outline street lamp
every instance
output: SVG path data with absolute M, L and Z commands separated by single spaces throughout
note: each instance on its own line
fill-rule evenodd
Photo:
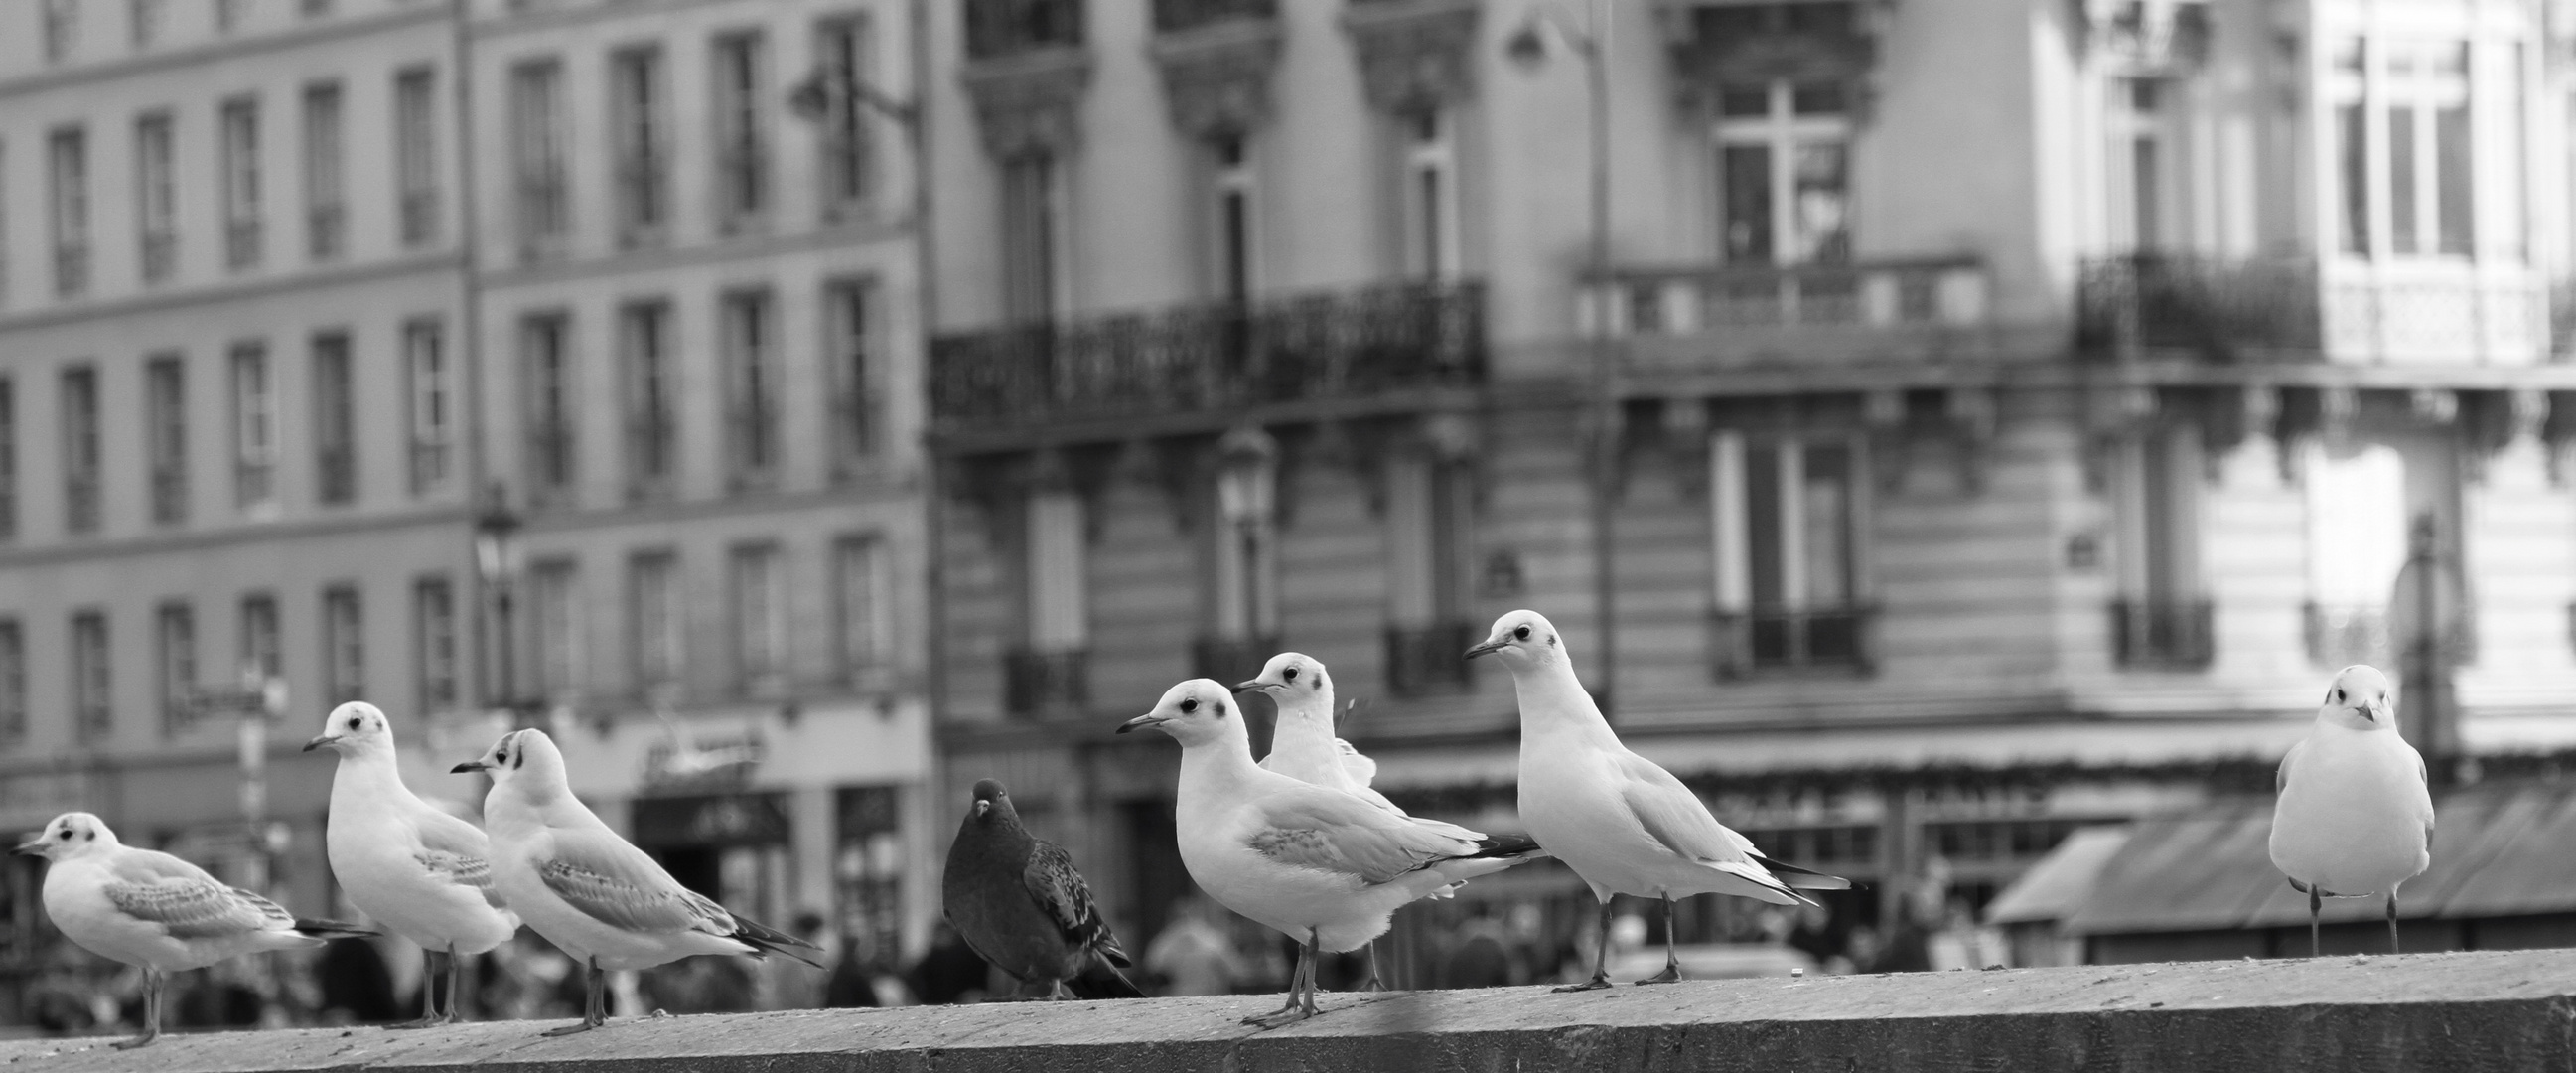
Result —
M 1532 8 L 1505 42 L 1505 55 L 1517 66 L 1532 73 L 1544 67 L 1557 47 L 1570 49 L 1584 62 L 1587 87 L 1589 151 L 1589 240 L 1585 278 L 1594 295 L 1587 331 L 1592 416 L 1591 461 L 1594 596 L 1599 641 L 1597 702 L 1606 717 L 1613 716 L 1617 660 L 1614 558 L 1614 502 L 1618 471 L 1618 406 L 1609 319 L 1610 158 L 1606 61 L 1612 38 L 1612 8 L 1609 0 L 1589 0 L 1586 21 L 1578 27 L 1553 3 Z
M 485 506 L 476 519 L 474 531 L 475 564 L 480 581 L 493 600 L 497 697 L 487 697 L 487 705 L 516 713 L 526 709 L 518 694 L 515 670 L 515 589 L 523 562 L 519 536 L 523 520 L 509 507 L 505 490 L 498 481 L 487 489 Z
M 1218 503 L 1220 523 L 1228 528 L 1236 555 L 1233 565 L 1240 588 L 1239 619 L 1228 625 L 1240 625 L 1243 640 L 1258 648 L 1271 618 L 1270 576 L 1263 563 L 1266 535 L 1276 508 L 1276 448 L 1270 436 L 1256 428 L 1242 427 L 1229 432 L 1219 441 Z

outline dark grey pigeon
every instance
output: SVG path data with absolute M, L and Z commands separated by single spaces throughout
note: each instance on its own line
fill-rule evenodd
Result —
M 1021 997 L 1053 1000 L 1070 996 L 1086 998 L 1142 998 L 1143 993 L 1117 969 L 1133 964 L 1097 911 L 1087 884 L 1063 849 L 1029 835 L 1001 783 L 987 778 L 974 785 L 974 801 L 950 850 L 943 878 L 944 916 L 978 956 L 1021 981 Z M 1041 981 L 1046 990 L 1032 993 Z

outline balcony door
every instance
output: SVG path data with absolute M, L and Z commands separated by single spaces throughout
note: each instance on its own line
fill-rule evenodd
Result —
M 2310 658 L 2321 669 L 2367 661 L 2395 674 L 2403 656 L 2400 634 L 2412 635 L 2394 607 L 2415 595 L 2401 584 L 2416 553 L 2411 531 L 2429 522 L 2425 553 L 2442 559 L 2444 601 L 2460 599 L 2457 558 L 2446 550 L 2459 548 L 2459 516 L 2454 448 L 2445 436 L 2398 433 L 2344 443 L 2311 443 L 2303 459 L 2307 524 Z
M 1841 81 L 1776 81 L 1729 86 L 1721 92 L 1716 127 L 1720 254 L 1727 264 L 1764 266 L 1849 261 L 1849 167 L 1851 132 L 1847 88 Z

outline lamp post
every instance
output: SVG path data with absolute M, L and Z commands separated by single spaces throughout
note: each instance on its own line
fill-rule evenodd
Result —
M 504 709 L 515 715 L 526 708 L 517 691 L 515 668 L 515 589 L 521 567 L 522 552 L 519 540 L 522 519 L 509 507 L 503 487 L 497 481 L 487 489 L 485 507 L 477 517 L 474 530 L 475 563 L 479 580 L 492 598 L 497 696 L 486 696 L 488 707 Z
M 1595 614 L 1599 630 L 1598 681 L 1595 698 L 1605 717 L 1615 717 L 1614 688 L 1618 660 L 1614 560 L 1614 496 L 1618 475 L 1618 413 L 1608 294 L 1610 211 L 1608 96 L 1606 62 L 1613 31 L 1611 0 L 1588 0 L 1585 24 L 1575 27 L 1557 5 L 1535 6 L 1505 42 L 1506 56 L 1525 70 L 1537 70 L 1550 60 L 1551 40 L 1569 47 L 1584 63 L 1587 89 L 1589 158 L 1589 228 L 1585 278 L 1599 300 L 1592 302 L 1587 332 L 1591 410 L 1591 509 Z
M 1228 625 L 1239 626 L 1247 649 L 1260 645 L 1270 618 L 1269 572 L 1262 568 L 1265 532 L 1275 512 L 1276 490 L 1274 463 L 1276 448 L 1268 435 L 1256 428 L 1242 427 L 1228 433 L 1219 443 L 1218 506 L 1221 523 L 1229 527 L 1235 554 L 1234 570 L 1240 585 L 1240 604 Z

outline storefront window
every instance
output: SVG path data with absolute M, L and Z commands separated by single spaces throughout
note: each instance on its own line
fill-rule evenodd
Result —
M 834 866 L 836 928 L 845 941 L 857 941 L 856 955 L 890 968 L 900 963 L 904 855 L 896 790 L 888 786 L 843 788 L 839 793 L 837 839 Z

